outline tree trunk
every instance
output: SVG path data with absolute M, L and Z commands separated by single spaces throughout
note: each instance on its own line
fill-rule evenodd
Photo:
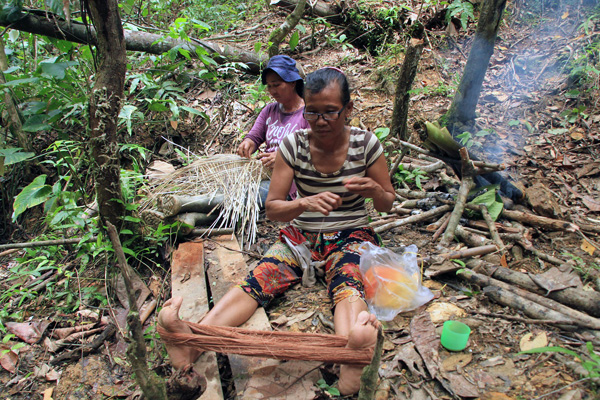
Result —
M 123 31 L 116 0 L 89 0 L 90 15 L 97 33 L 97 66 L 96 79 L 91 95 L 89 108 L 91 135 L 91 143 L 96 194 L 99 207 L 99 214 L 103 222 L 108 221 L 116 226 L 121 226 L 120 218 L 125 215 L 125 211 L 120 184 L 120 164 L 118 156 L 117 135 L 117 125 L 124 88 L 126 65 L 126 55 Z
M 454 127 L 458 128 L 462 125 L 466 125 L 476 117 L 476 107 L 489 61 L 492 55 L 497 34 L 507 0 L 485 0 L 480 15 L 477 30 L 465 69 L 456 94 L 449 110 L 440 120 L 441 125 L 446 127 L 454 134 Z
M 22 122 L 21 115 L 17 107 L 10 91 L 7 91 L 4 96 L 6 108 L 10 118 L 9 128 L 13 135 L 15 135 L 18 143 L 20 147 L 27 151 L 32 152 L 33 150 L 32 144 L 27 135 L 22 129 Z M 0 84 L 6 83 L 3 72 L 8 69 L 8 61 L 5 52 L 3 39 L 0 36 Z M 0 148 L 4 147 L 1 141 L 0 143 Z M 2 175 L 1 170 L 0 175 Z
M 407 121 L 410 96 L 409 92 L 412 86 L 417 70 L 418 65 L 424 45 L 423 40 L 415 39 L 411 39 L 408 46 L 400 74 L 397 82 L 391 128 L 391 134 L 401 140 L 408 141 L 407 128 Z
M 259 73 L 261 64 L 268 62 L 266 55 L 246 51 L 226 45 L 222 46 L 213 42 L 194 39 L 190 42 L 174 39 L 161 35 L 144 32 L 129 31 L 125 30 L 124 35 L 126 49 L 130 51 L 137 51 L 155 54 L 162 54 L 179 45 L 189 51 L 192 58 L 196 56 L 195 49 L 199 47 L 207 51 L 219 63 L 230 62 L 239 62 L 247 64 L 252 72 Z M 17 30 L 79 43 L 97 45 L 95 27 L 89 27 L 89 35 L 84 24 L 72 20 L 70 24 L 56 16 L 51 20 L 46 19 L 46 13 L 40 14 L 31 11 L 24 14 L 23 18 L 13 23 L 0 20 L 0 26 L 5 26 Z
M 271 42 L 268 52 L 270 57 L 272 57 L 279 54 L 279 46 L 281 42 L 295 27 L 302 17 L 306 4 L 306 0 L 299 0 L 297 4 L 292 13 L 288 16 L 284 22 L 280 27 L 275 29 L 271 34 L 269 38 L 269 42 Z

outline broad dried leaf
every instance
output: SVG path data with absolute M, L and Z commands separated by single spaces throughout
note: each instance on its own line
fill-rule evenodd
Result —
M 6 347 L 8 346 L 2 346 L 0 349 L 3 351 L 8 350 L 8 352 L 3 354 L 0 353 L 0 366 L 12 374 L 16 373 L 16 366 L 18 363 L 18 355 L 11 350 Z
M 584 239 L 585 240 L 582 240 L 581 246 L 580 248 L 588 253 L 588 254 L 593 255 L 596 249 L 591 243 Z
M 466 312 L 461 308 L 451 303 L 443 302 L 436 302 L 427 308 L 427 311 L 430 315 L 431 320 L 433 324 L 441 323 L 447 320 L 459 318 L 467 316 Z
M 480 395 L 478 390 L 476 386 L 468 381 L 465 377 L 457 373 L 450 372 L 444 373 L 444 377 L 449 381 L 452 392 L 455 395 L 461 398 L 478 398 Z
M 412 342 L 401 346 L 393 360 L 391 364 L 397 365 L 399 361 L 402 361 L 414 376 L 425 376 L 423 361 L 421 357 L 417 352 L 413 343 Z M 387 379 L 390 376 L 386 376 Z
M 50 322 L 44 321 L 35 321 L 33 322 L 20 323 L 12 322 L 6 322 L 5 325 L 8 331 L 27 343 L 33 344 L 39 341 L 44 333 Z
M 432 379 L 436 378 L 440 369 L 440 360 L 438 350 L 440 340 L 435 331 L 435 327 L 432 322 L 429 313 L 426 311 L 422 311 L 412 319 L 410 326 L 410 335 L 417 350 L 421 356 Z
M 582 283 L 577 273 L 570 268 L 566 271 L 562 271 L 555 267 L 551 267 L 548 271 L 538 275 L 534 274 L 529 274 L 530 278 L 539 286 L 544 289 L 549 293 L 555 291 L 571 287 L 582 287 Z
M 548 340 L 545 332 L 538 333 L 534 338 L 533 333 L 529 332 L 522 337 L 520 341 L 520 351 L 526 351 L 537 348 L 544 347 L 548 346 Z
M 442 365 L 442 369 L 449 372 L 454 371 L 459 367 L 463 368 L 463 367 L 467 365 L 472 361 L 473 355 L 470 353 L 462 353 L 458 354 L 453 354 L 443 360 Z
M 45 390 L 44 391 L 43 396 L 43 400 L 50 400 L 54 399 L 52 397 L 54 388 L 49 388 Z

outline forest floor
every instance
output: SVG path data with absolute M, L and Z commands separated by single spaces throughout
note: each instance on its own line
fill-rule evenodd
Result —
M 577 47 L 597 33 L 600 27 L 592 25 L 586 37 L 577 29 L 587 16 L 578 6 L 561 5 L 534 18 L 525 11 L 509 7 L 486 76 L 478 106 L 478 128 L 495 132 L 476 138 L 490 161 L 506 164 L 505 172 L 528 196 L 516 203 L 515 208 L 532 212 L 533 205 L 557 219 L 598 226 L 600 222 L 600 114 L 595 90 L 578 92 L 565 66 Z M 600 333 L 551 323 L 538 323 L 516 310 L 496 304 L 477 287 L 460 280 L 455 274 L 442 274 L 423 282 L 436 296 L 426 307 L 435 328 L 432 334 L 439 335 L 443 321 L 458 318 L 473 329 L 467 349 L 453 354 L 440 346 L 437 355 L 443 373 L 464 377 L 451 379 L 456 397 L 431 376 L 431 371 L 409 351 L 411 320 L 423 310 L 399 314 L 393 321 L 384 324 L 386 334 L 378 399 L 442 399 L 476 397 L 489 400 L 520 399 L 591 399 L 600 397 L 600 391 L 590 379 L 582 379 L 582 360 L 556 353 L 518 354 L 528 346 L 557 346 L 587 355 L 586 341 L 600 350 Z M 4 360 L 0 375 L 2 399 L 41 399 L 45 390 L 54 388 L 54 399 L 134 398 L 135 385 L 123 351 L 126 345 L 123 340 L 101 346 L 97 354 L 82 356 L 81 360 L 47 368 L 50 355 L 41 342 L 20 349 L 18 360 Z M 136 134 L 133 140 L 155 150 L 155 156 L 173 162 L 174 153 L 159 152 L 165 137 L 200 155 L 234 152 L 244 132 L 249 131 L 260 105 L 253 84 L 240 82 L 241 87 L 222 86 L 220 90 L 202 84 L 187 95 L 191 106 L 203 108 L 214 120 L 208 130 L 190 123 Z M 402 53 L 376 57 L 350 46 L 337 44 L 313 53 L 290 54 L 309 72 L 326 65 L 342 68 L 352 82 L 355 111 L 351 123 L 373 130 L 390 125 L 395 86 L 392 78 L 402 64 Z M 416 121 L 435 121 L 446 112 L 452 99 L 451 87 L 460 78 L 474 34 L 474 25 L 466 32 L 431 31 L 413 87 L 408 123 L 410 133 Z M 590 232 L 551 231 L 530 226 L 531 241 L 541 252 L 569 261 L 582 280 L 581 290 L 600 291 L 600 235 Z M 332 319 L 324 286 L 313 289 L 297 288 L 289 292 L 266 311 L 270 319 L 294 331 L 331 333 L 329 326 L 316 318 Z M 385 244 L 394 247 L 415 244 L 422 258 L 441 252 L 425 224 L 411 224 L 381 232 Z M 283 22 L 283 13 L 271 12 L 248 23 L 248 28 L 263 20 L 251 33 L 227 34 L 236 41 L 227 43 L 252 50 L 256 42 L 266 42 L 271 24 Z M 548 271 L 553 265 L 514 245 L 504 260 L 509 269 L 536 275 Z M 261 254 L 274 241 L 279 224 L 261 219 L 257 242 L 250 250 Z M 153 276 L 146 284 L 157 288 L 159 308 L 168 296 L 168 274 Z M 161 352 L 152 347 L 155 370 L 167 377 L 170 370 Z M 529 190 L 542 184 L 548 207 L 541 207 Z M 444 185 L 433 176 L 422 184 L 424 190 L 437 190 Z M 159 346 L 154 330 L 155 318 L 153 314 L 146 323 L 153 346 Z M 31 325 L 50 319 L 41 308 L 31 314 Z M 249 93 L 240 99 L 229 98 L 227 90 Z M 397 146 L 386 141 L 386 150 L 391 160 Z M 71 315 L 51 316 L 67 325 Z M 8 371 L 10 361 L 18 366 L 13 374 Z M 226 392 L 232 393 L 231 382 L 225 380 Z M 258 260 L 246 255 L 250 267 Z M 457 396 L 474 389 L 477 395 Z M 7 257 L 0 259 L 4 265 L 13 262 Z M 318 398 L 329 398 L 323 390 Z M 416 133 L 412 142 L 420 145 Z M 331 368 L 323 367 L 325 376 Z

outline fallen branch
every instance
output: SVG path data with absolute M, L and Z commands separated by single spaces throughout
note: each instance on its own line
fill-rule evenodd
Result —
M 506 254 L 505 246 L 496 228 L 495 222 L 492 218 L 487 207 L 485 205 L 481 205 L 481 211 L 482 215 L 488 227 L 491 236 L 493 241 L 496 245 L 500 251 L 502 255 Z
M 517 295 L 509 291 L 496 286 L 487 286 L 483 288 L 483 293 L 493 301 L 502 305 L 507 306 L 520 311 L 531 318 L 540 319 L 548 319 L 553 320 L 562 325 L 577 325 L 577 323 L 566 315 L 560 313 Z
M 427 220 L 436 216 L 444 213 L 450 210 L 452 206 L 445 205 L 440 207 L 430 210 L 420 214 L 415 215 L 402 219 L 377 227 L 374 229 L 376 233 L 380 233 L 388 230 L 394 228 L 422 221 Z
M 68 361 L 75 361 L 80 359 L 84 356 L 93 352 L 105 343 L 105 341 L 111 338 L 116 332 L 116 328 L 114 324 L 110 324 L 103 329 L 103 330 L 89 345 L 85 345 L 76 349 L 62 354 L 52 359 L 49 363 L 52 365 L 57 365 L 63 362 Z
M 450 218 L 448 225 L 442 237 L 440 244 L 444 247 L 448 247 L 450 243 L 454 238 L 455 232 L 460 219 L 464 210 L 468 194 L 475 184 L 473 179 L 475 172 L 472 162 L 471 162 L 466 148 L 462 146 L 459 150 L 462 162 L 462 181 L 456 200 L 455 206 Z
M 60 239 L 54 240 L 38 241 L 22 243 L 18 243 L 6 244 L 0 245 L 0 250 L 11 249 L 29 248 L 34 247 L 39 247 L 60 245 L 77 244 L 83 240 L 80 238 L 72 238 L 70 239 Z M 92 237 L 86 240 L 95 241 L 97 237 Z
M 508 320 L 513 321 L 521 322 L 527 324 L 560 324 L 562 323 L 554 320 L 546 320 L 532 319 L 515 316 L 511 315 L 496 313 L 492 313 L 476 311 L 469 311 L 475 314 L 493 318 L 500 318 Z
M 456 237 L 466 244 L 472 247 L 478 247 L 486 245 L 492 242 L 484 236 L 469 231 L 460 225 L 457 225 L 454 233 Z
M 271 44 L 268 50 L 269 58 L 279 54 L 279 46 L 281 42 L 295 27 L 302 17 L 306 4 L 306 0 L 299 0 L 294 9 L 279 28 L 274 29 L 269 37 L 269 42 Z
M 533 302 L 567 317 L 573 321 L 573 323 L 579 326 L 596 330 L 600 330 L 600 320 L 589 316 L 583 313 L 573 309 L 553 300 L 528 291 L 508 284 L 499 280 L 468 270 L 458 270 L 457 275 L 474 284 L 484 287 L 494 286 L 510 292 L 522 298 Z
M 580 288 L 567 288 L 545 294 L 545 291 L 534 282 L 529 275 L 503 267 L 490 265 L 486 263 L 482 263 L 477 268 L 477 272 L 479 272 L 497 279 L 517 285 L 532 292 L 543 295 L 554 300 L 595 317 L 600 317 L 600 293 L 595 291 L 585 291 Z
M 223 204 L 224 200 L 223 195 L 204 195 L 192 196 L 170 195 L 162 196 L 158 201 L 158 210 L 166 217 L 170 217 L 182 213 L 192 212 L 209 213 L 217 207 Z
M 513 210 L 509 210 L 503 209 L 501 216 L 516 221 L 525 223 L 534 226 L 549 230 L 575 232 L 579 231 L 579 226 L 569 222 L 545 217 Z
M 425 265 L 430 265 L 435 262 L 440 262 L 445 260 L 460 259 L 468 258 L 478 256 L 489 254 L 498 251 L 497 247 L 494 245 L 487 245 L 473 248 L 468 248 L 458 251 L 443 253 L 433 256 L 423 258 L 421 262 Z

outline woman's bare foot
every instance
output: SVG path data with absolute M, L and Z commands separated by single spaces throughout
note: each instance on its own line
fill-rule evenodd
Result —
M 358 349 L 372 347 L 375 345 L 377 338 L 377 333 L 380 323 L 373 314 L 370 314 L 366 311 L 362 311 L 357 317 L 356 323 L 351 329 L 348 339 L 347 348 L 354 349 Z M 363 367 L 347 365 L 341 365 L 338 386 L 339 391 L 343 395 L 353 394 L 359 391 L 360 387 L 360 378 L 362 373 Z
M 170 299 L 165 303 L 158 316 L 158 324 L 164 329 L 169 332 L 176 333 L 192 333 L 190 327 L 183 321 L 179 317 L 179 310 L 183 302 L 183 298 L 179 296 Z M 192 348 L 172 345 L 164 343 L 169 355 L 171 364 L 174 368 L 179 369 L 183 368 L 197 360 L 201 352 Z

